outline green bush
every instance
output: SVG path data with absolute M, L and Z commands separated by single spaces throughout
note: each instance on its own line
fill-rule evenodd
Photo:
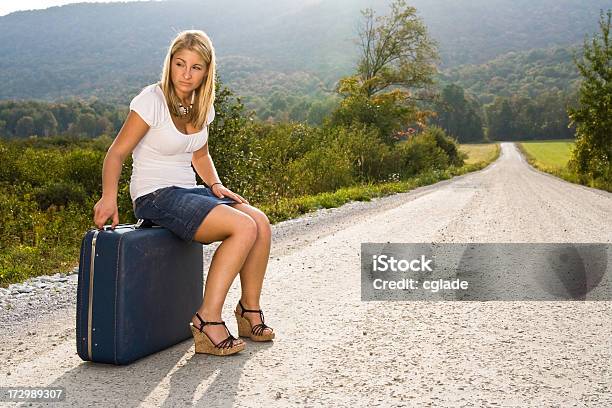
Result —
M 47 210 L 50 206 L 63 207 L 67 206 L 71 202 L 81 205 L 85 203 L 87 199 L 87 195 L 83 187 L 70 181 L 59 181 L 40 187 L 33 188 L 33 196 L 38 205 L 41 210 Z
M 57 211 L 53 206 L 46 211 L 37 211 L 36 204 L 30 201 L 16 203 L 18 210 L 13 212 L 16 221 L 8 224 L 6 228 L 12 228 L 11 232 L 3 235 L 2 250 L 0 254 L 0 286 L 5 286 L 9 283 L 21 281 L 30 277 L 47 273 L 53 273 L 58 270 L 64 272 L 77 264 L 81 238 L 90 225 L 90 214 L 82 208 L 71 204 Z M 6 199 L 5 194 L 0 194 L 0 202 Z M 30 213 L 26 215 L 29 206 Z
M 407 178 L 426 171 L 446 168 L 449 164 L 449 160 L 448 156 L 443 149 L 438 146 L 435 136 L 429 133 L 421 133 L 412 137 L 406 141 L 397 145 L 394 152 L 396 157 L 394 161 L 398 172 L 402 178 Z
M 394 134 L 399 130 L 403 128 L 406 122 L 412 122 L 414 118 L 414 108 L 406 105 L 404 99 L 400 93 L 392 92 L 369 97 L 361 92 L 354 89 L 348 92 L 349 95 L 342 100 L 339 105 L 325 121 L 325 125 L 332 127 L 338 126 L 349 127 L 354 124 L 364 124 L 377 129 L 381 138 L 386 144 L 390 145 L 394 144 Z
M 56 181 L 61 179 L 62 175 L 63 156 L 59 150 L 55 149 L 37 149 L 28 147 L 20 151 L 19 156 L 15 162 L 14 175 L 19 181 L 28 183 L 34 186 L 42 186 L 46 184 L 51 180 Z
M 0 248 L 4 250 L 12 245 L 18 244 L 27 241 L 29 237 L 29 231 L 33 230 L 35 217 L 38 212 L 38 207 L 31 194 L 27 193 L 33 188 L 27 183 L 20 183 L 10 184 L 3 181 L 0 185 Z
M 250 135 L 250 150 L 254 153 L 252 159 L 245 165 L 249 166 L 248 171 L 251 175 L 252 185 L 247 193 L 248 197 L 254 201 L 276 200 L 294 194 L 290 182 L 291 178 L 288 169 L 292 163 L 301 159 L 316 147 L 321 145 L 322 134 L 318 129 L 304 124 L 294 123 L 284 123 L 279 125 L 261 124 L 254 124 L 246 128 Z
M 15 143 L 7 143 L 1 140 L 0 141 L 0 183 L 3 182 L 13 183 L 18 181 L 21 177 L 17 171 L 17 163 L 21 153 Z
M 466 156 L 465 154 L 459 151 L 458 146 L 456 141 L 447 135 L 443 129 L 437 126 L 432 126 L 427 128 L 424 133 L 428 134 L 434 137 L 437 146 L 441 148 L 447 155 L 449 164 L 455 166 L 461 166 Z
M 388 175 L 390 171 L 388 164 L 391 153 L 391 148 L 382 141 L 378 131 L 373 127 L 369 127 L 362 124 L 355 124 L 348 127 L 336 127 L 329 129 L 329 136 L 332 140 L 336 139 L 348 156 L 351 162 L 353 178 L 359 183 L 379 181 L 384 180 Z
M 353 171 L 350 158 L 337 140 L 328 145 L 308 152 L 301 158 L 290 163 L 286 170 L 289 180 L 291 196 L 296 196 L 310 194 L 317 194 L 322 192 L 331 191 L 352 184 L 354 180 L 352 175 Z
M 88 195 L 97 194 L 101 193 L 102 189 L 102 181 L 101 177 L 102 171 L 102 165 L 105 157 L 105 153 L 98 151 L 86 150 L 79 148 L 69 151 L 62 155 L 62 161 L 61 174 L 57 174 L 58 180 L 68 180 L 74 183 L 79 183 Z

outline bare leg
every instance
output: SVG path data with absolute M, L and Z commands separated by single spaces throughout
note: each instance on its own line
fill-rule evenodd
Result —
M 260 309 L 260 299 L 264 277 L 266 271 L 269 258 L 271 243 L 271 229 L 269 221 L 266 215 L 258 209 L 247 204 L 235 204 L 231 206 L 253 218 L 257 226 L 257 237 L 240 271 L 240 279 L 242 292 L 241 299 L 241 303 L 246 309 L 255 310 Z M 261 319 L 259 313 L 245 313 L 244 317 L 248 319 L 252 326 L 261 323 Z M 267 327 L 262 334 L 267 334 L 272 331 Z M 238 304 L 235 310 L 240 311 Z
M 222 307 L 231 284 L 242 267 L 257 237 L 257 226 L 253 219 L 247 215 L 226 205 L 221 204 L 214 207 L 204 220 L 196 232 L 194 240 L 204 243 L 209 243 L 222 240 L 212 259 L 206 281 L 203 303 L 198 310 L 199 315 L 206 321 L 221 321 Z M 211 339 L 213 343 L 217 344 L 228 336 L 224 327 L 220 325 L 208 325 L 203 329 Z M 194 314 L 192 321 L 196 327 L 200 327 L 201 322 Z

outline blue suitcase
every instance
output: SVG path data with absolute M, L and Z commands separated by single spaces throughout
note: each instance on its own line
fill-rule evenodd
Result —
M 82 240 L 79 266 L 76 320 L 76 339 L 77 353 L 83 360 L 121 365 L 130 363 L 138 359 L 164 349 L 192 337 L 189 322 L 201 304 L 203 292 L 203 248 L 201 243 L 195 242 L 187 243 L 168 230 L 159 226 L 145 225 L 141 220 L 136 224 L 120 224 L 113 230 L 108 227 L 88 231 Z

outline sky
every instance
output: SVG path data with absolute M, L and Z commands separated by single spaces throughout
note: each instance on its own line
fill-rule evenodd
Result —
M 57 6 L 74 3 L 80 3 L 85 2 L 92 3 L 113 2 L 144 1 L 142 0 L 81 0 L 77 1 L 71 0 L 24 0 L 16 1 L 0 0 L 0 16 L 2 16 L 17 11 L 48 8 L 53 6 Z

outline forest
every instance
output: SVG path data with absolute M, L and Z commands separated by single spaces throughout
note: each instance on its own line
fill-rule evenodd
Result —
M 571 57 L 582 50 L 556 47 L 551 49 L 537 50 L 506 55 L 481 66 L 462 67 L 440 72 L 436 77 L 435 96 L 425 108 L 436 112 L 437 118 L 434 122 L 445 129 L 461 142 L 477 142 L 487 140 L 565 139 L 574 137 L 574 131 L 569 125 L 567 109 L 576 105 L 579 73 Z M 94 100 L 90 102 L 78 99 L 71 99 L 63 102 L 25 101 L 0 101 L 0 138 L 26 138 L 32 136 L 47 136 L 68 135 L 78 137 L 95 137 L 106 135 L 113 137 L 119 130 L 127 113 L 127 104 L 111 103 Z M 318 78 L 292 75 L 281 81 L 277 78 L 273 84 L 255 82 L 250 84 L 250 90 L 240 93 L 240 99 L 248 111 L 252 111 L 256 120 L 272 123 L 285 122 L 302 122 L 311 125 L 320 125 L 339 103 L 340 99 L 334 89 L 327 89 Z
M 69 104 L 75 99 L 91 105 L 109 103 L 124 113 L 130 100 L 140 89 L 156 80 L 168 41 L 175 33 L 170 27 L 202 27 L 211 37 L 217 50 L 220 79 L 239 95 L 247 109 L 255 112 L 255 119 L 274 122 L 298 121 L 318 126 L 340 101 L 335 90 L 340 79 L 354 72 L 359 56 L 356 27 L 361 10 L 370 7 L 379 15 L 388 14 L 390 1 L 384 0 L 311 0 L 300 2 L 263 0 L 255 4 L 247 0 L 231 2 L 180 0 L 191 11 L 188 16 L 181 15 L 169 2 L 74 4 L 38 12 L 18 12 L 0 18 L 0 82 L 0 101 L 43 101 Z M 546 101 L 556 100 L 558 105 L 575 103 L 579 74 L 572 60 L 574 53 L 579 55 L 583 38 L 593 33 L 599 11 L 609 5 L 608 0 L 593 0 L 586 5 L 576 0 L 478 0 L 467 2 L 450 2 L 446 0 L 415 0 L 410 2 L 427 28 L 439 51 L 438 94 L 448 85 L 457 85 L 465 90 L 465 97 L 476 111 L 485 136 L 492 127 L 492 139 L 518 136 L 504 134 L 513 130 L 503 124 L 507 111 L 519 116 L 516 122 L 527 123 L 536 119 L 535 130 L 521 125 L 518 130 L 525 138 L 532 131 L 545 138 L 569 137 L 573 132 L 557 136 L 553 130 L 562 127 L 559 106 L 547 107 Z M 112 108 L 68 106 L 74 117 L 58 117 L 50 106 L 60 129 L 67 129 L 73 123 L 72 134 L 98 135 L 111 124 L 116 135 L 120 112 L 112 113 Z M 2 113 L 0 133 L 3 137 L 22 137 L 27 133 L 41 136 L 53 133 L 53 121 L 47 113 L 42 119 L 25 108 L 19 113 Z M 457 107 L 443 115 L 447 121 L 467 107 Z M 519 109 L 527 97 L 533 106 Z M 477 136 L 455 135 L 465 140 L 474 140 Z M 511 106 L 499 115 L 499 106 Z M 0 111 L 11 110 L 15 107 L 3 105 Z M 90 114 L 101 122 L 94 126 Z M 16 122 L 25 117 L 18 128 Z

